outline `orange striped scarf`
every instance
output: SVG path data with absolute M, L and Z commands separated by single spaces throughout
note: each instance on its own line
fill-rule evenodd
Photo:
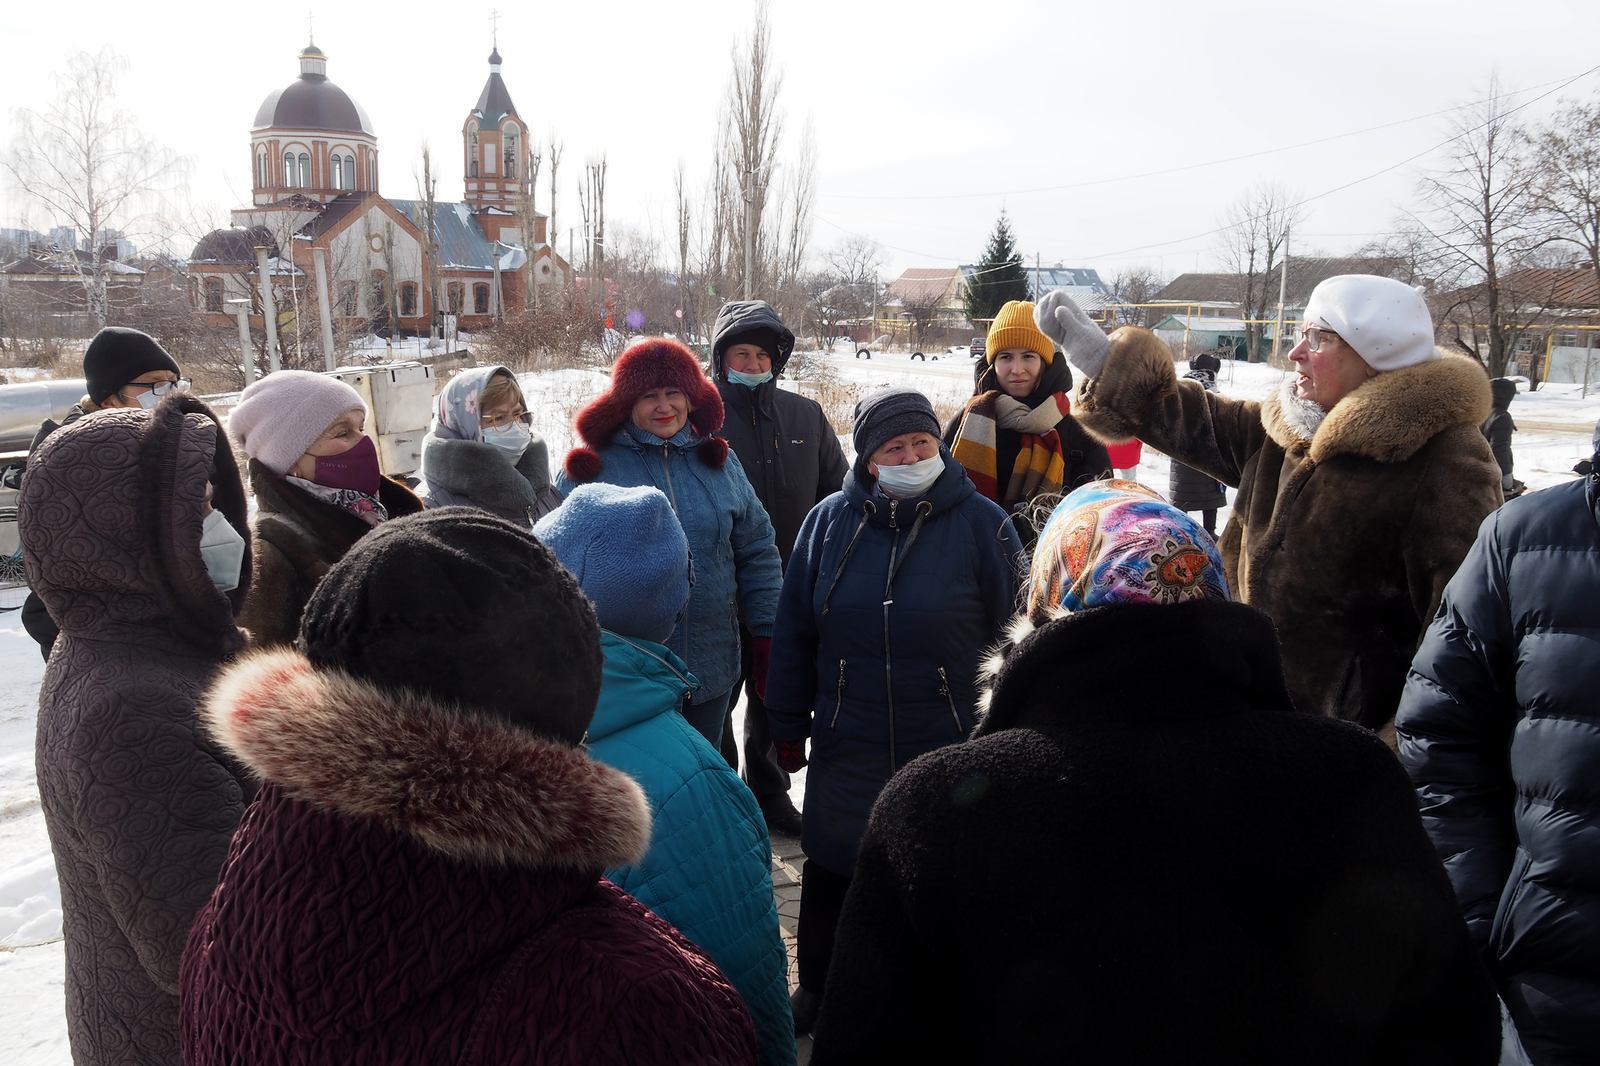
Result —
M 1066 474 L 1064 450 L 1055 427 L 1070 411 L 1070 402 L 1064 391 L 1051 394 L 1040 406 L 1031 409 L 996 389 L 975 396 L 968 404 L 951 451 L 981 494 L 1009 509 L 1042 495 L 1061 492 Z M 1000 490 L 996 441 L 999 428 L 1019 432 L 1021 445 L 1002 494 Z

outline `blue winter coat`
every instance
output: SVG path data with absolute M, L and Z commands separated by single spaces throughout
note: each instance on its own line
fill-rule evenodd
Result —
M 682 698 L 698 686 L 682 660 L 662 645 L 602 631 L 603 671 L 599 703 L 589 729 L 588 748 L 594 758 L 633 777 L 647 793 L 653 821 L 650 849 L 639 864 L 608 870 L 605 876 L 675 927 L 708 954 L 739 993 L 754 1020 L 763 1066 L 786 1066 L 795 1062 L 795 1045 L 787 979 L 787 955 L 780 933 L 770 873 L 770 844 L 764 820 L 750 790 L 710 744 L 677 713 Z
M 1591 478 L 1517 498 L 1484 521 L 1474 545 L 1444 592 L 1441 606 L 1414 659 L 1397 715 L 1398 748 L 1419 795 L 1425 825 L 1444 863 L 1471 931 L 1484 953 L 1532 1060 L 1540 1064 L 1594 1063 L 1600 1052 L 1600 600 L 1600 478 Z
M 849 472 L 842 490 L 816 505 L 803 524 L 784 581 L 765 697 L 774 739 L 812 739 L 803 816 L 802 846 L 809 859 L 838 874 L 850 875 L 872 803 L 895 770 L 925 752 L 965 739 L 975 723 L 978 666 L 1015 611 L 1025 551 L 1001 507 L 977 493 L 962 468 L 941 448 L 947 468 L 925 497 L 893 502 Z
M 783 575 L 771 524 L 737 458 L 730 450 L 722 468 L 709 467 L 695 452 L 704 439 L 686 427 L 667 442 L 629 423 L 618 429 L 602 453 L 601 482 L 622 486 L 654 486 L 666 494 L 686 534 L 691 554 L 692 587 L 687 615 L 670 636 L 668 646 L 686 661 L 701 683 L 700 696 L 712 696 L 729 691 L 739 676 L 740 646 L 738 629 L 740 618 L 755 636 L 770 637 Z M 570 493 L 574 483 L 563 469 L 556 482 L 563 497 Z

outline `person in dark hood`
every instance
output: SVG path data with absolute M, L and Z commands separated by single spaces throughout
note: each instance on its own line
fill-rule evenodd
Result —
M 170 392 L 188 390 L 189 382 L 181 376 L 180 366 L 154 338 L 134 328 L 109 326 L 101 329 L 86 347 L 83 364 L 87 392 L 60 423 L 48 418 L 41 425 L 29 449 L 35 453 L 53 432 L 101 409 L 151 409 Z M 30 592 L 20 613 L 24 629 L 40 644 L 42 654 L 47 660 L 60 630 L 36 593 Z
M 874 807 L 838 930 L 838 945 L 815 1037 L 811 1063 L 928 1062 L 1375 1066 L 1493 1066 L 1499 1055 L 1499 1010 L 1398 764 L 1377 738 L 1353 725 L 1295 711 L 1286 689 L 1274 627 L 1261 611 L 1230 601 L 1222 556 L 1209 536 L 1144 486 L 1117 480 L 1075 489 L 1052 513 L 1035 546 L 1025 609 L 986 671 L 985 713 L 970 741 L 923 755 L 892 778 Z M 1151 648 L 1182 649 L 1179 661 L 1153 663 Z
M 1033 542 L 1035 523 L 1028 513 L 1038 503 L 1048 504 L 1076 486 L 1111 476 L 1113 466 L 1105 445 L 1091 437 L 1070 414 L 1073 379 L 1066 359 L 1058 356 L 1057 346 L 1034 324 L 1032 302 L 1012 300 L 1003 306 L 990 327 L 972 398 L 944 429 L 943 440 L 980 493 L 1011 513 L 1025 545 Z
M 190 924 L 216 883 L 231 837 L 255 786 L 202 732 L 195 710 L 217 670 L 246 644 L 235 620 L 250 584 L 250 528 L 238 466 L 214 414 L 201 401 L 179 392 L 154 408 L 106 411 L 59 429 L 32 455 L 22 489 L 18 529 L 33 585 L 62 628 L 39 691 L 36 756 L 39 795 L 60 885 L 65 942 L 67 1034 L 74 1062 L 87 1066 L 178 1061 L 178 962 Z
M 1501 471 L 1501 488 L 1507 500 L 1520 495 L 1527 487 L 1521 482 L 1513 477 L 1514 460 L 1512 446 L 1512 437 L 1517 428 L 1509 412 L 1509 406 L 1517 394 L 1516 381 L 1508 378 L 1495 378 L 1490 381 L 1492 409 L 1490 415 L 1480 426 Z
M 800 527 L 812 507 L 840 489 L 847 466 L 837 436 L 818 402 L 778 386 L 796 339 L 771 306 L 763 301 L 732 301 L 721 307 L 713 330 L 712 379 L 723 399 L 726 415 L 718 435 L 728 440 L 772 522 L 780 558 L 786 566 Z M 788 795 L 789 777 L 777 765 L 770 738 L 765 705 L 753 685 L 752 662 L 753 635 L 741 625 L 741 678 L 734 691 L 743 688 L 746 696 L 744 735 L 744 776 L 761 807 L 770 831 L 799 836 L 801 819 Z M 734 768 L 739 767 L 738 746 L 731 723 L 731 703 L 722 741 L 722 752 Z
M 909 389 L 889 389 L 864 398 L 857 406 L 854 425 L 855 462 L 841 490 L 814 507 L 801 529 L 780 597 L 767 697 L 780 765 L 792 773 L 806 764 L 805 738 L 812 743 L 803 816 L 804 867 L 797 944 L 799 987 L 793 997 L 796 1032 L 808 1032 L 823 993 L 838 914 L 855 865 L 858 844 L 876 794 L 899 767 L 927 751 L 964 740 L 975 722 L 978 661 L 1013 613 L 1024 549 L 1013 525 L 999 506 L 978 493 L 960 464 L 940 445 L 935 414 L 926 396 Z

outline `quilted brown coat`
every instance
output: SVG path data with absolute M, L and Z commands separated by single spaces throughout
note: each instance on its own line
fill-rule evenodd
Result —
M 178 969 L 190 922 L 212 890 L 238 820 L 253 789 L 197 725 L 196 705 L 221 662 L 244 645 L 232 614 L 244 590 L 220 594 L 208 577 L 199 552 L 205 486 L 213 484 L 212 504 L 249 538 L 242 484 L 226 438 L 202 403 L 180 394 L 153 411 L 103 411 L 56 432 L 33 454 L 24 483 L 20 530 L 29 571 L 44 603 L 61 628 L 41 686 L 36 745 L 37 780 L 61 891 L 65 936 L 67 1032 L 78 1065 L 178 1062 Z
M 1289 690 L 1297 707 L 1383 730 L 1391 728 L 1407 668 L 1448 582 L 1472 543 L 1480 522 L 1502 502 L 1499 469 L 1478 427 L 1491 409 L 1488 378 L 1476 362 L 1453 355 L 1377 375 L 1349 394 L 1313 427 L 1302 419 L 1282 388 L 1262 403 L 1229 398 L 1176 378 L 1171 350 L 1147 330 L 1126 326 L 1113 334 L 1106 365 L 1086 386 L 1078 415 L 1090 430 L 1112 441 L 1136 436 L 1176 459 L 1238 488 L 1231 518 L 1219 542 L 1235 597 L 1264 611 L 1279 629 Z

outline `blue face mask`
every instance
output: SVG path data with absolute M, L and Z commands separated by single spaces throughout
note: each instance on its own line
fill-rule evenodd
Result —
M 759 374 L 748 374 L 730 369 L 725 372 L 727 379 L 731 383 L 735 383 L 753 389 L 773 379 L 773 375 L 770 370 Z
M 481 430 L 484 442 L 504 450 L 515 463 L 523 454 L 531 442 L 531 432 L 528 426 L 518 421 L 499 427 L 486 427 Z
M 238 587 L 245 549 L 245 541 L 221 512 L 214 509 L 203 520 L 200 543 L 200 554 L 208 575 L 219 591 L 228 592 Z

